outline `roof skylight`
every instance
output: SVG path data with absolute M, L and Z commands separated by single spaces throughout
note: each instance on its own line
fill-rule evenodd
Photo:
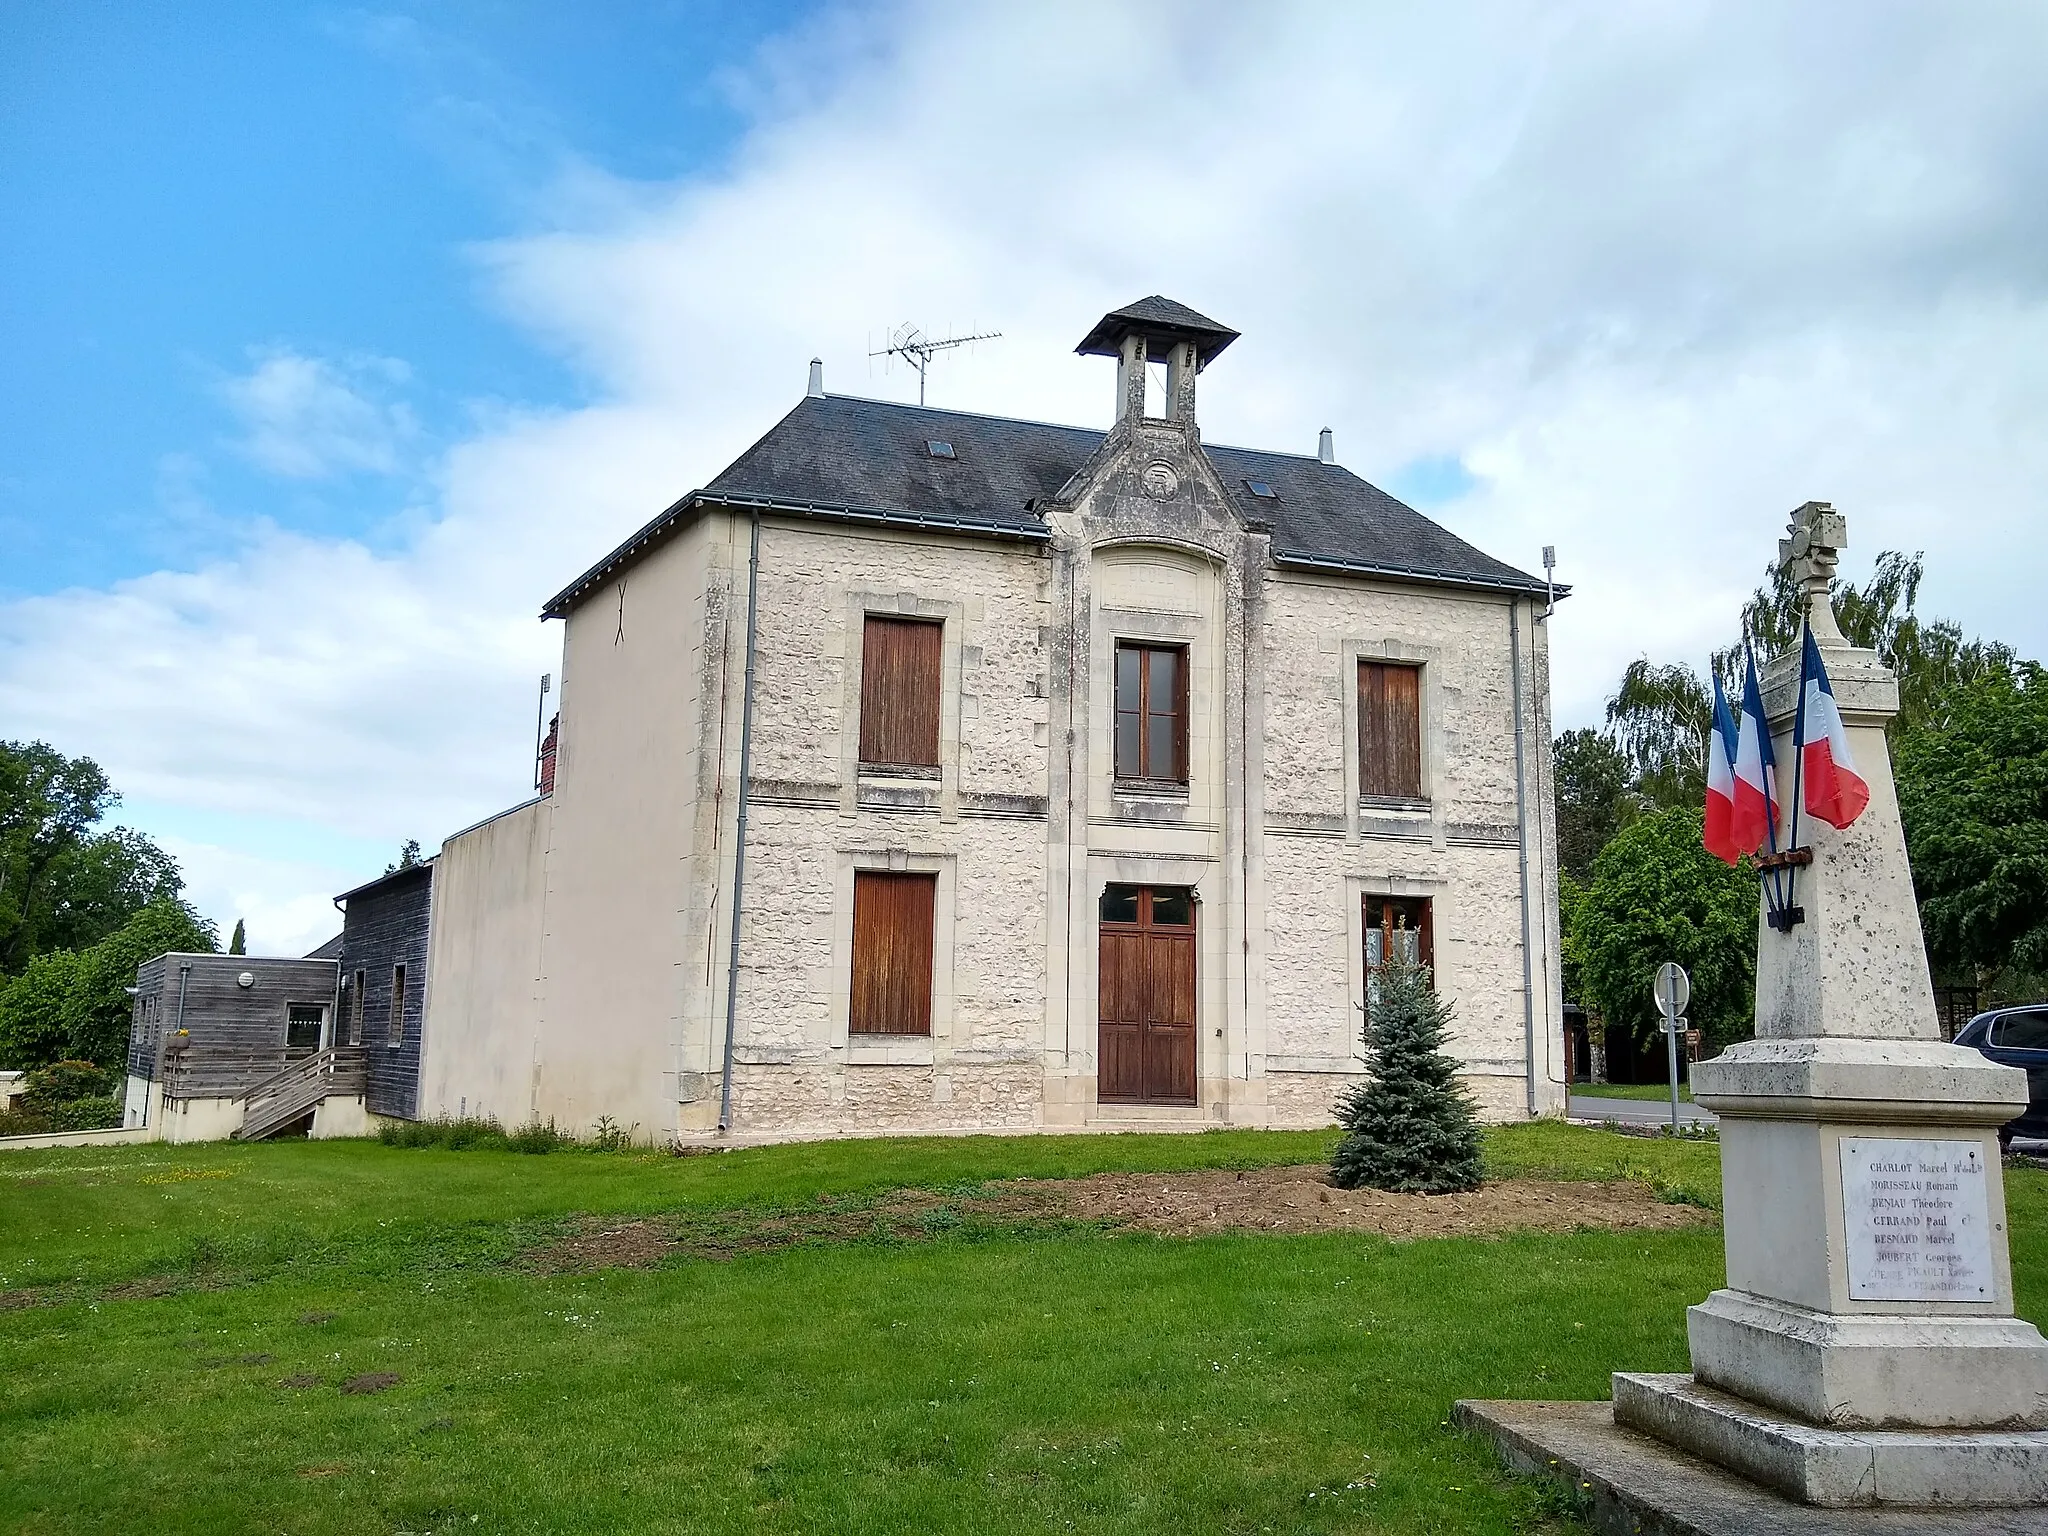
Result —
M 1247 489 L 1253 496 L 1264 499 L 1277 499 L 1277 493 L 1269 483 L 1259 480 L 1248 479 L 1244 482 Z
M 928 440 L 928 452 L 932 458 L 953 459 L 957 457 L 953 446 L 949 441 L 941 440 Z

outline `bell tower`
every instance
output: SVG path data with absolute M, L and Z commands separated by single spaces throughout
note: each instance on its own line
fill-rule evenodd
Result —
M 1118 360 L 1115 424 L 1134 426 L 1146 421 L 1169 423 L 1195 433 L 1195 377 L 1240 334 L 1172 300 L 1154 295 L 1104 315 L 1076 348 L 1080 355 L 1111 356 Z M 1163 417 L 1148 417 L 1145 410 L 1147 363 L 1162 361 L 1167 367 Z

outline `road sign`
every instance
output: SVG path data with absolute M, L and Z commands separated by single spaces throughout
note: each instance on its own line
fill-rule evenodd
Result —
M 1690 991 L 1689 979 L 1685 970 L 1678 963 L 1666 961 L 1658 970 L 1653 986 L 1653 993 L 1660 1012 L 1668 1019 L 1683 1013 L 1689 1001 Z
M 1674 1136 L 1679 1134 L 1680 1124 L 1677 1045 L 1679 1034 L 1689 1026 L 1683 1014 L 1690 997 L 1689 978 L 1684 968 L 1674 962 L 1666 961 L 1658 970 L 1653 985 L 1653 994 L 1662 1017 L 1662 1028 L 1666 1036 L 1671 1108 L 1671 1131 Z

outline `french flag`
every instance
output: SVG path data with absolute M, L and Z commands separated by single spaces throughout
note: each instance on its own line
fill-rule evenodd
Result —
M 1866 782 L 1856 773 L 1838 707 L 1817 645 L 1809 629 L 1803 641 L 1802 756 L 1803 801 L 1806 812 L 1842 830 L 1851 825 L 1868 805 L 1869 791 Z
M 1717 671 L 1713 679 L 1713 720 L 1709 736 L 1703 840 L 1708 851 L 1733 867 L 1741 856 L 1733 831 L 1735 780 L 1733 769 L 1738 733 Z
M 1746 670 L 1733 766 L 1731 834 L 1737 853 L 1756 853 L 1773 834 L 1778 815 L 1777 787 L 1771 735 L 1765 721 L 1754 657 L 1745 650 Z

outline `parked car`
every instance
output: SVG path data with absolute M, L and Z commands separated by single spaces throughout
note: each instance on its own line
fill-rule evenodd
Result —
M 2008 1146 L 2013 1137 L 2048 1138 L 2048 1003 L 1997 1009 L 1976 1015 L 1955 1036 L 1955 1044 L 1975 1048 L 1992 1061 L 2023 1068 L 2029 1077 L 2029 1104 L 2024 1112 L 1999 1130 L 2001 1147 Z

